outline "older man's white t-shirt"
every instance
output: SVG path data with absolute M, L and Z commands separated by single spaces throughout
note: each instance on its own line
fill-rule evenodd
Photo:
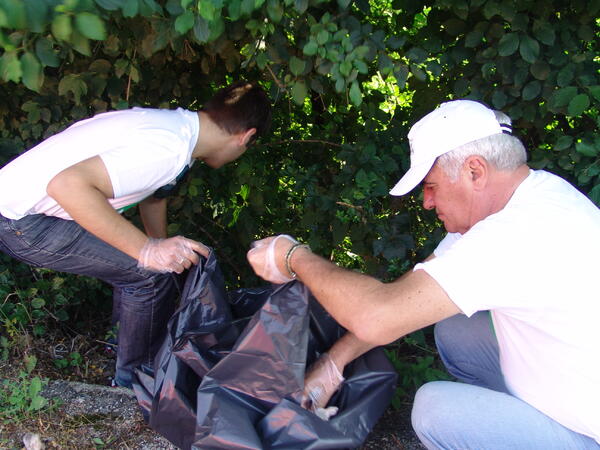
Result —
M 563 179 L 544 171 L 530 171 L 529 175 L 517 189 L 504 209 L 479 222 L 463 235 L 456 233 L 448 234 L 438 247 L 432 260 L 415 266 L 415 270 L 424 270 L 435 279 L 461 311 L 468 316 L 482 310 L 490 310 L 500 350 L 500 363 L 508 389 L 516 396 L 568 428 L 600 441 L 600 210 L 588 199 Z

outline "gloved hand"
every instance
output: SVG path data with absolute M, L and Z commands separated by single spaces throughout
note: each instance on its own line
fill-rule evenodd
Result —
M 294 280 L 286 273 L 285 264 L 285 255 L 292 245 L 299 243 L 295 239 L 288 235 L 284 234 L 267 238 L 253 242 L 252 247 L 247 254 L 247 258 L 257 275 L 269 282 L 277 284 L 281 284 Z
M 138 267 L 153 271 L 164 273 L 173 272 L 179 273 L 188 268 L 193 264 L 197 264 L 199 260 L 198 253 L 208 257 L 209 251 L 207 247 L 200 243 L 186 238 L 182 236 L 177 236 L 172 238 L 162 239 L 149 238 L 145 245 L 141 250 L 138 260 Z
M 337 407 L 325 407 L 331 397 L 338 389 L 344 379 L 334 362 L 328 353 L 324 353 L 310 368 L 305 378 L 305 385 L 302 400 L 302 406 L 314 412 L 320 417 L 325 420 L 336 414 L 338 409 Z

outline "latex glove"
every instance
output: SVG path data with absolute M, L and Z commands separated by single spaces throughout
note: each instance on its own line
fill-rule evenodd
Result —
M 280 267 L 285 271 L 285 256 L 290 247 L 298 242 L 289 235 L 282 234 L 277 236 L 263 239 L 252 243 L 252 247 L 247 254 L 247 258 L 257 275 L 269 282 L 277 284 L 281 284 L 294 280 L 288 274 L 284 274 L 279 268 Z M 281 264 L 278 266 L 277 261 Z
M 193 264 L 197 264 L 199 260 L 198 253 L 208 257 L 209 251 L 207 247 L 200 243 L 186 238 L 182 236 L 165 239 L 158 239 L 150 238 L 141 250 L 138 260 L 138 267 L 153 271 L 164 273 L 173 272 L 179 273 L 188 268 Z
M 314 412 L 325 421 L 337 413 L 337 407 L 331 407 L 325 408 L 331 397 L 338 389 L 344 378 L 328 353 L 324 353 L 310 368 L 305 378 L 305 385 L 302 400 L 302 406 Z

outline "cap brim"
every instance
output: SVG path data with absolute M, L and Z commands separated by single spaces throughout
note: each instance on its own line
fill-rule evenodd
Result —
M 415 188 L 426 176 L 432 167 L 435 161 L 435 158 L 429 162 L 415 166 L 412 166 L 390 191 L 389 194 L 396 196 L 401 196 L 406 194 Z

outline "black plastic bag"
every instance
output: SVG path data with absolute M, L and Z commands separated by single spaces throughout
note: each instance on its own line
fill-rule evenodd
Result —
M 327 422 L 299 406 L 306 368 L 345 333 L 313 298 L 303 284 L 296 282 L 265 288 L 241 290 L 226 293 L 218 264 L 212 253 L 209 258 L 190 270 L 183 291 L 181 305 L 169 321 L 167 337 L 155 359 L 154 374 L 138 370 L 134 388 L 145 418 L 151 427 L 177 446 L 186 449 L 314 449 L 353 448 L 361 445 L 392 398 L 397 375 L 381 349 L 374 349 L 348 365 L 344 371 L 345 381 L 329 404 L 339 407 L 339 413 Z

